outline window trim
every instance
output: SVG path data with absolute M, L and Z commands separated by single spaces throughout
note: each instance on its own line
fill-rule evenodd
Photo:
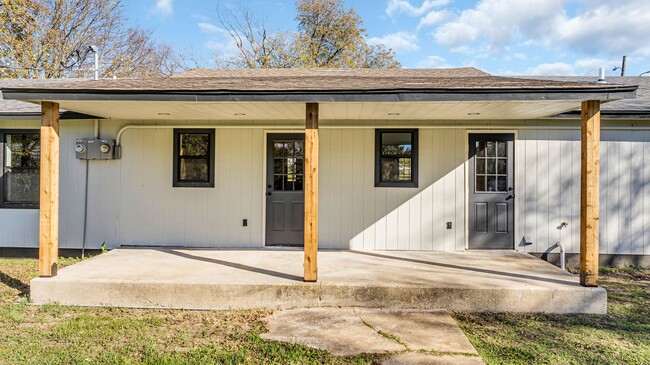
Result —
M 418 148 L 419 136 L 418 129 L 392 129 L 389 128 L 385 129 L 375 129 L 375 187 L 391 187 L 414 188 L 418 188 Z M 385 181 L 381 181 L 381 160 L 382 156 L 381 151 L 381 137 L 383 133 L 410 133 L 412 136 L 411 168 L 412 180 L 408 181 L 395 181 L 389 182 Z
M 39 200 L 33 203 L 20 203 L 4 202 L 4 188 L 5 184 L 4 181 L 5 155 L 5 134 L 34 134 L 39 136 L 39 144 L 40 142 L 40 129 L 33 128 L 35 129 L 0 129 L 0 205 L 0 209 L 40 209 L 40 185 L 39 188 Z M 39 171 L 39 182 L 40 180 L 40 166 L 37 170 Z
M 194 188 L 215 188 L 215 182 L 215 132 L 215 128 L 194 128 L 190 129 L 173 129 L 173 182 L 172 187 Z M 187 182 L 179 180 L 180 170 L 180 134 L 209 134 L 208 169 L 208 182 Z

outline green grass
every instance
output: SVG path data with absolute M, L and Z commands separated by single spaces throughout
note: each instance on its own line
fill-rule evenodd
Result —
M 601 273 L 601 285 L 608 290 L 608 315 L 513 314 L 473 313 L 455 313 L 454 317 L 487 364 L 650 364 L 650 270 L 630 268 L 622 269 L 602 268 Z
M 145 310 L 110 308 L 82 308 L 53 305 L 33 306 L 28 304 L 29 280 L 38 275 L 37 261 L 32 259 L 0 259 L 0 364 L 375 364 L 381 361 L 383 355 L 367 355 L 343 358 L 302 346 L 263 340 L 259 335 L 267 331 L 262 319 L 272 312 L 267 310 L 228 311 Z M 628 269 L 602 269 L 602 285 L 609 291 L 608 315 L 495 314 L 491 313 L 453 313 L 454 317 L 487 364 L 650 364 L 650 270 Z M 59 259 L 60 266 L 76 263 L 77 259 Z
M 365 355 L 353 357 L 337 357 L 325 352 L 298 345 L 262 340 L 260 334 L 267 331 L 262 319 L 272 312 L 267 310 L 229 311 L 146 310 L 109 308 L 84 308 L 53 305 L 39 306 L 29 305 L 27 299 L 29 280 L 38 275 L 37 261 L 32 259 L 0 259 L 0 364 L 279 364 L 374 364 L 380 362 L 382 355 Z M 59 259 L 60 266 L 72 264 L 78 260 Z

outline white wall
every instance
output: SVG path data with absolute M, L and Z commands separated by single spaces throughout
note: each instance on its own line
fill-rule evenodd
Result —
M 110 248 L 119 245 L 180 245 L 194 247 L 261 247 L 263 238 L 264 129 L 216 129 L 216 176 L 214 189 L 172 188 L 172 129 L 162 129 L 130 130 L 123 135 L 123 158 L 117 161 L 89 161 L 89 213 L 87 225 L 87 248 L 98 248 L 104 241 Z M 419 188 L 374 188 L 374 129 L 324 129 L 320 130 L 320 247 L 368 250 L 463 250 L 465 246 L 465 199 L 464 184 L 465 128 L 420 129 Z M 542 252 L 560 239 L 570 252 L 579 252 L 579 188 L 580 130 L 520 129 L 516 146 L 517 197 L 515 211 L 515 236 L 517 248 L 531 252 Z M 606 131 L 602 132 L 601 181 L 601 253 L 622 254 L 650 254 L 650 131 Z M 74 139 L 92 136 L 92 121 L 61 121 L 61 169 L 60 248 L 81 248 L 83 230 L 85 162 L 74 158 Z M 0 247 L 38 247 L 38 210 L 0 209 Z M 114 137 L 121 126 L 135 122 L 102 120 L 102 137 Z M 0 122 L 0 128 L 38 127 L 38 122 Z M 561 231 L 556 228 L 565 220 L 570 224 Z M 453 229 L 445 229 L 445 222 L 452 222 Z M 248 227 L 242 227 L 242 219 L 248 219 Z M 204 122 L 186 122 L 193 124 L 208 124 Z
M 531 252 L 544 252 L 557 241 L 563 242 L 568 252 L 579 253 L 580 183 L 580 130 L 521 130 L 516 147 L 517 163 L 516 238 L 518 248 Z M 603 130 L 601 136 L 601 161 L 600 224 L 600 254 L 650 254 L 650 131 L 634 130 Z M 557 229 L 564 220 L 569 224 L 567 228 Z M 523 237 L 531 245 L 523 245 Z
M 320 163 L 321 173 L 319 183 L 319 237 L 321 247 L 366 250 L 431 250 L 446 251 L 463 250 L 465 246 L 464 233 L 464 162 L 465 131 L 460 129 L 420 129 L 419 134 L 419 188 L 374 188 L 374 143 L 375 131 L 371 129 L 321 129 L 320 134 Z M 452 222 L 452 230 L 445 229 L 445 222 Z

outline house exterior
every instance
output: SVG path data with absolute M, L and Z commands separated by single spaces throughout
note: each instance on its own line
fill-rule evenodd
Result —
M 542 254 L 560 240 L 569 253 L 580 253 L 581 125 L 586 126 L 585 105 L 603 107 L 591 113 L 602 116 L 600 165 L 599 254 L 608 259 L 618 256 L 646 263 L 650 248 L 650 129 L 646 78 L 609 79 L 607 84 L 595 84 L 595 79 L 547 80 L 496 77 L 472 68 L 425 70 L 195 70 L 167 79 L 0 83 L 6 103 L 31 102 L 37 113 L 48 103 L 67 111 L 60 116 L 59 145 L 58 248 L 72 249 L 129 246 L 169 246 L 223 248 L 259 248 L 277 245 L 303 245 L 307 222 L 319 249 L 457 251 L 480 249 L 513 249 Z M 38 248 L 39 244 L 38 190 L 23 192 L 15 203 L 8 199 L 11 173 L 20 170 L 7 155 L 11 138 L 27 141 L 38 133 L 41 116 L 0 113 L 0 135 L 3 139 L 3 200 L 0 210 L 0 247 Z M 93 156 L 87 138 L 105 141 L 108 150 Z M 638 84 L 641 103 L 633 100 Z M 25 165 L 36 166 L 36 154 Z M 573 112 L 582 108 L 583 118 Z

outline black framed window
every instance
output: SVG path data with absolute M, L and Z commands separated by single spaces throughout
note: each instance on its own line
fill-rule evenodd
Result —
M 39 130 L 0 130 L 0 158 L 2 165 L 0 172 L 0 208 L 15 208 L 38 209 L 40 197 L 40 135 Z
M 215 134 L 214 129 L 174 129 L 174 136 L 173 187 L 214 187 L 214 162 L 215 157 L 214 148 L 214 138 Z
M 375 151 L 375 187 L 418 187 L 418 129 L 377 129 L 375 139 L 376 150 Z

